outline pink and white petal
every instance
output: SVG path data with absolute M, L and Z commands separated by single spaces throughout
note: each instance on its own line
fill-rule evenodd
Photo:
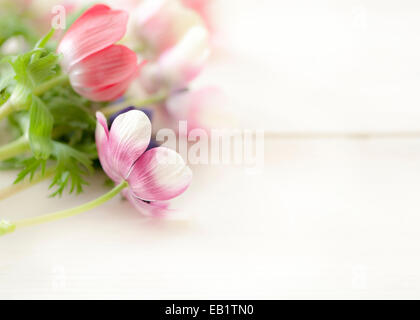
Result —
M 102 167 L 105 172 L 114 182 L 119 183 L 123 180 L 113 168 L 109 150 L 109 133 L 108 128 L 107 121 L 105 117 L 100 111 L 96 113 L 97 120 L 96 133 L 95 132 L 96 139 L 95 137 L 96 142 L 99 159 Z
M 126 79 L 118 83 L 102 87 L 98 87 L 92 88 L 81 86 L 73 86 L 74 90 L 81 95 L 93 101 L 111 101 L 115 100 L 123 95 L 127 90 L 134 79 L 138 77 L 139 71 L 138 68 L 134 70 L 133 74 Z
M 182 5 L 179 1 L 167 0 L 145 0 L 139 7 L 136 15 L 137 27 L 137 34 L 141 40 L 146 42 L 148 47 L 150 48 L 155 56 L 172 47 L 182 38 L 189 29 L 197 25 L 204 26 L 204 22 L 196 12 Z
M 213 12 L 212 2 L 208 0 L 182 0 L 183 5 L 193 10 L 199 14 L 205 23 L 208 29 L 213 32 L 214 30 L 214 23 L 212 14 Z
M 151 137 L 151 122 L 144 112 L 137 110 L 132 110 L 118 116 L 114 121 L 110 130 L 109 139 L 110 146 L 109 150 L 111 159 L 112 166 L 122 178 L 126 179 L 128 176 L 134 164 L 146 150 L 149 144 Z
M 149 63 L 145 65 L 140 74 L 139 79 L 141 85 L 149 94 L 155 93 L 165 85 L 165 81 L 164 80 L 163 75 L 158 64 L 156 62 L 154 63 Z
M 150 201 L 169 200 L 183 193 L 190 185 L 192 178 L 192 172 L 178 153 L 170 149 L 163 147 L 158 147 L 149 150 L 142 155 L 134 165 L 131 172 L 128 177 L 127 180 L 133 193 L 138 197 L 144 200 Z
M 210 55 L 210 47 L 208 33 L 205 28 L 197 26 L 190 29 L 180 42 L 173 48 L 164 53 L 159 60 L 159 66 L 167 84 L 174 89 L 180 88 L 184 87 L 200 73 L 208 59 Z
M 210 129 L 215 128 L 225 129 L 233 127 L 231 114 L 226 110 L 227 98 L 219 88 L 210 86 L 194 90 L 183 91 L 172 95 L 167 101 L 166 108 L 172 119 L 175 120 L 177 126 L 179 121 L 187 121 L 188 134 L 191 130 L 198 129 L 203 129 L 210 135 Z
M 169 201 L 155 201 L 147 203 L 134 195 L 131 191 L 126 189 L 122 192 L 125 198 L 141 213 L 146 216 L 157 217 L 161 217 L 168 213 L 173 211 L 169 209 Z
M 172 17 L 175 13 L 173 8 L 177 5 L 176 1 L 158 0 L 147 0 L 140 5 L 136 13 L 136 21 L 137 25 L 136 28 L 138 37 L 147 44 L 147 46 L 153 50 L 154 54 L 158 54 L 162 51 L 173 45 L 174 41 L 172 33 L 171 23 Z
M 131 75 L 138 69 L 137 55 L 130 49 L 122 45 L 113 45 L 87 57 L 78 63 L 74 65 L 70 73 L 70 79 L 72 86 L 93 88 L 103 87 L 119 83 L 131 77 Z
M 87 10 L 82 16 L 77 19 L 66 33 L 60 43 L 57 51 L 63 54 L 62 64 L 68 73 L 73 65 L 92 54 L 110 46 L 121 39 L 126 32 L 127 24 L 129 16 L 127 12 L 120 10 L 113 10 L 107 6 L 98 4 Z
M 96 115 L 97 120 L 96 135 L 96 142 L 99 146 L 103 146 L 107 144 L 108 143 L 109 135 L 109 131 L 106 118 L 104 114 L 101 112 L 97 112 Z

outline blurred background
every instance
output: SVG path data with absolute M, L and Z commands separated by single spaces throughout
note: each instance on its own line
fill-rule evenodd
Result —
M 419 41 L 418 24 L 419 4 L 415 1 L 406 0 L 402 1 L 352 0 L 341 1 L 325 0 L 316 1 L 300 0 L 291 2 L 266 0 L 260 1 L 238 1 L 218 2 L 221 37 L 230 58 L 230 64 L 208 70 L 209 77 L 217 75 L 226 81 L 223 86 L 235 99 L 235 105 L 248 125 L 263 127 L 268 130 L 289 131 L 315 130 L 319 131 L 419 130 L 419 97 L 417 90 L 419 79 Z
M 18 233 L 0 241 L 0 298 L 234 298 L 418 298 L 420 291 L 419 225 L 420 153 L 420 98 L 418 87 L 420 80 L 420 2 L 412 0 L 317 0 L 284 1 L 280 0 L 209 0 L 208 17 L 212 32 L 213 51 L 209 64 L 194 83 L 195 87 L 215 85 L 223 90 L 229 99 L 226 108 L 240 127 L 266 129 L 265 166 L 263 172 L 253 172 L 241 167 L 218 166 L 194 168 L 195 179 L 190 190 L 174 203 L 180 209 L 175 218 L 164 221 L 145 221 L 126 203 L 117 199 L 106 206 L 86 215 Z M 0 203 L 0 212 L 19 217 L 40 214 L 84 202 L 104 192 L 100 182 L 94 182 L 89 191 L 77 198 L 44 199 L 46 185 L 40 185 L 20 195 Z M 310 136 L 315 133 L 389 133 L 388 138 L 350 137 L 337 136 L 327 139 Z M 5 186 L 13 180 L 13 173 L 1 173 L 0 184 Z M 44 9 L 52 7 L 53 2 L 39 0 L 34 4 Z M 306 133 L 306 139 L 292 136 L 297 133 Z M 117 6 L 130 6 L 118 0 Z M 400 132 L 412 134 L 401 137 Z
M 228 2 L 219 0 L 182 0 L 199 11 L 210 30 L 212 41 L 212 59 L 192 86 L 218 85 L 229 96 L 229 106 L 245 128 L 254 127 L 264 128 L 268 131 L 352 131 L 417 130 L 419 121 L 418 98 L 416 87 L 419 80 L 419 64 L 418 3 L 413 0 L 403 0 L 398 5 L 392 0 L 349 0 L 338 2 L 331 0 L 298 0 L 293 2 L 265 0 L 233 0 Z M 63 4 L 72 12 L 88 6 L 92 1 L 21 0 L 35 13 L 44 13 L 43 23 L 46 30 L 50 27 L 51 9 L 57 4 Z M 115 1 L 102 1 L 114 7 L 131 10 L 131 25 L 135 24 L 136 8 L 146 0 L 131 0 Z

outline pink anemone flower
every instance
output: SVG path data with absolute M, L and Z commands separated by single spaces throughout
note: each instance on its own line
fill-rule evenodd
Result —
M 136 25 L 136 35 L 145 45 L 149 54 L 156 57 L 176 45 L 183 36 L 187 33 L 189 29 L 195 26 L 200 26 L 205 27 L 205 23 L 198 14 L 193 10 L 184 6 L 179 0 L 146 0 L 140 4 L 134 17 Z
M 199 129 L 204 130 L 207 134 L 211 134 L 211 129 L 233 129 L 237 124 L 228 109 L 228 99 L 224 92 L 216 87 L 210 86 L 192 90 L 183 90 L 172 94 L 166 102 L 166 110 L 169 116 L 170 125 L 177 129 L 179 121 L 186 121 L 187 125 L 187 132 L 184 133 L 189 135 L 192 130 Z
M 140 79 L 141 83 L 147 91 L 152 93 L 164 89 L 170 91 L 178 90 L 184 88 L 201 73 L 211 53 L 207 30 L 199 25 L 190 29 L 178 44 L 172 48 L 166 51 L 159 57 L 157 61 L 150 63 L 144 67 Z
M 64 36 L 59 45 L 57 51 L 63 55 L 62 64 L 63 69 L 69 74 L 69 78 L 74 90 L 84 97 L 94 101 L 111 101 L 121 96 L 126 91 L 133 80 L 138 76 L 139 70 L 137 55 L 130 49 L 122 45 L 114 45 L 125 35 L 128 19 L 128 13 L 120 10 L 113 10 L 105 5 L 94 5 L 76 20 Z
M 168 200 L 181 195 L 189 186 L 192 179 L 192 172 L 178 153 L 165 147 L 158 147 L 146 151 L 151 138 L 151 123 L 146 114 L 138 110 L 132 110 L 118 116 L 114 121 L 109 130 L 105 116 L 98 111 L 97 116 L 96 142 L 100 161 L 105 173 L 117 184 L 127 181 L 129 187 L 123 191 L 123 195 L 131 202 L 134 207 L 144 214 L 154 216 L 163 214 L 168 211 Z

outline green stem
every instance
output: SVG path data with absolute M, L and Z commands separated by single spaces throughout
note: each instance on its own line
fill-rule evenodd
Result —
M 12 223 L 5 221 L 0 221 L 0 236 L 9 233 L 13 232 L 17 229 L 28 227 L 50 222 L 69 217 L 74 216 L 97 207 L 113 198 L 117 195 L 124 189 L 128 186 L 128 182 L 124 181 L 109 192 L 102 196 L 92 201 L 80 206 L 70 209 L 62 211 L 55 213 L 44 215 L 38 217 L 20 220 Z
M 56 170 L 53 166 L 53 168 L 48 168 L 45 172 L 44 174 L 40 173 L 38 173 L 32 178 L 34 179 L 24 181 L 16 184 L 13 184 L 7 187 L 0 190 L 0 200 L 3 200 L 12 196 L 19 192 L 27 189 L 53 176 Z
M 50 80 L 45 82 L 36 88 L 34 89 L 33 93 L 38 96 L 42 95 L 44 93 L 50 89 L 61 84 L 63 84 L 69 81 L 68 75 L 64 74 L 61 75 L 56 77 Z
M 21 137 L 14 141 L 5 145 L 0 147 L 0 161 L 3 161 L 14 157 L 23 153 L 27 151 L 29 151 L 30 147 L 29 142 L 26 136 L 21 136 Z
M 4 103 L 4 104 L 0 106 L 0 119 L 1 119 L 5 118 L 11 114 L 14 110 L 13 106 L 10 100 L 9 100 Z
M 133 99 L 125 101 L 121 103 L 115 104 L 113 104 L 101 109 L 100 111 L 107 117 L 117 112 L 122 110 L 127 107 L 132 105 L 142 107 L 151 105 L 156 104 L 165 100 L 168 96 L 166 92 L 162 92 L 155 95 L 149 97 L 145 99 Z

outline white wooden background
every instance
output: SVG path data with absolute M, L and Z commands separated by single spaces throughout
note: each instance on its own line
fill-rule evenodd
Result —
M 419 298 L 420 292 L 420 197 L 420 138 L 352 139 L 282 139 L 270 137 L 266 139 L 264 172 L 252 173 L 241 167 L 217 166 L 194 168 L 195 178 L 191 189 L 173 204 L 180 209 L 175 218 L 165 221 L 151 221 L 140 217 L 127 203 L 117 199 L 85 215 L 31 229 L 0 239 L 0 298 L 259 298 Z M 420 2 L 405 0 L 326 1 L 231 0 L 223 2 L 223 9 L 217 13 L 223 30 L 222 44 L 209 68 L 196 85 L 219 84 L 228 94 L 232 111 L 244 128 L 264 128 L 271 132 L 339 132 L 343 133 L 420 131 L 420 98 L 418 89 L 420 77 Z M 46 183 L 0 203 L 0 216 L 10 219 L 37 215 L 85 202 L 105 192 L 99 176 L 88 192 L 77 198 L 46 199 Z M 12 182 L 13 173 L 0 173 L 0 187 Z

